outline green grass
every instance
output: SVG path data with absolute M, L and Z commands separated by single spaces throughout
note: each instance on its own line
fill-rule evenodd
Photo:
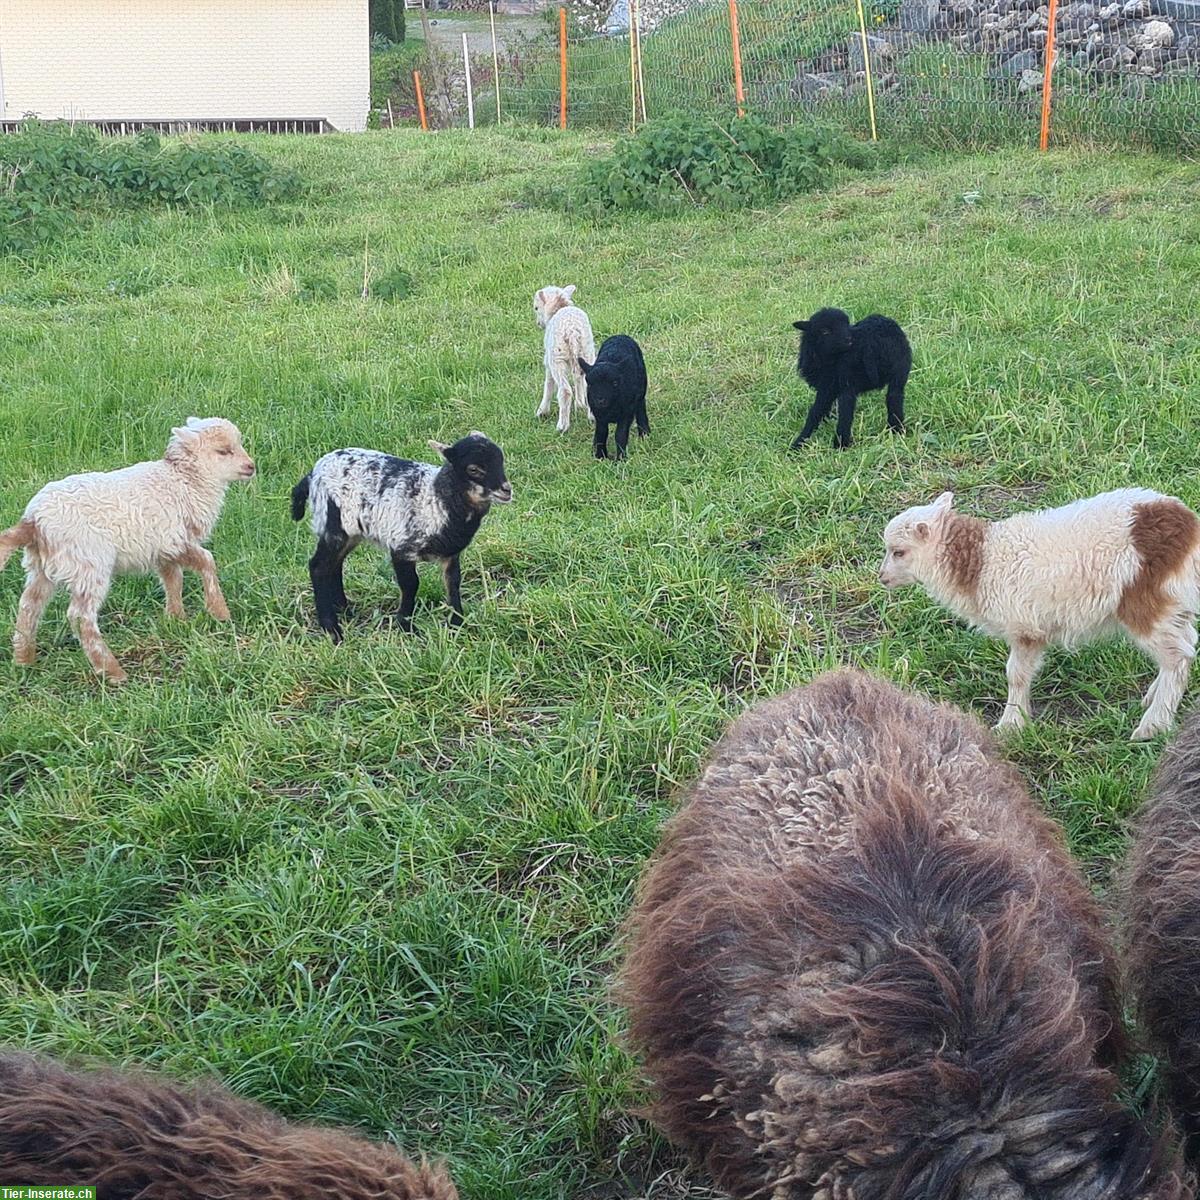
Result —
M 1000 514 L 1138 481 L 1200 504 L 1195 462 L 1200 341 L 1194 294 L 1200 170 L 1168 158 L 1057 153 L 926 159 L 764 212 L 618 218 L 600 227 L 530 205 L 530 191 L 600 149 L 581 136 L 535 133 L 262 140 L 256 144 L 316 182 L 310 199 L 254 212 L 128 213 L 81 230 L 34 261 L 0 261 L 0 522 L 11 523 L 45 480 L 158 455 L 170 426 L 191 413 L 236 419 L 261 472 L 233 490 L 212 543 L 236 623 L 164 618 L 156 579 L 117 580 L 101 623 L 132 681 L 120 691 L 97 684 L 54 602 L 34 670 L 0 659 L 0 1041 L 221 1078 L 292 1116 L 344 1122 L 448 1158 L 470 1200 L 678 1195 L 678 1163 L 629 1112 L 641 1096 L 605 991 L 617 956 L 613 938 L 672 797 L 731 713 L 837 663 L 856 663 L 995 720 L 1004 689 L 1002 646 L 968 632 L 917 592 L 884 594 L 875 582 L 883 523 L 899 508 L 953 487 L 966 511 Z M 425 568 L 416 637 L 386 627 L 399 596 L 382 558 L 362 550 L 350 562 L 347 587 L 362 612 L 339 649 L 313 635 L 306 571 L 311 534 L 288 519 L 288 490 L 321 452 L 350 443 L 411 455 L 477 427 L 505 446 L 517 503 L 490 516 L 464 559 L 465 628 L 448 631 L 437 573 Z M 1116 642 L 1052 658 L 1034 693 L 1043 715 L 1010 752 L 1099 881 L 1119 854 L 1155 751 L 1127 743 L 1150 667 Z M 531 295 L 545 283 L 577 283 L 598 335 L 628 330 L 646 347 L 653 433 L 622 466 L 593 462 L 584 423 L 563 436 L 533 418 L 542 376 Z M 877 396 L 861 404 L 855 450 L 785 453 L 810 396 L 794 377 L 792 320 L 826 303 L 899 317 L 917 348 L 907 438 L 887 437 Z M 360 298 L 365 237 L 376 277 L 411 278 L 389 301 Z M 0 640 L 7 644 L 21 581 L 14 565 L 0 579 Z

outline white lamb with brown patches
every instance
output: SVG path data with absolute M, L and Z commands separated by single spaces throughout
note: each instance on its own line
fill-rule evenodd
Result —
M 884 532 L 885 555 L 880 574 L 885 587 L 919 583 L 933 598 L 978 629 L 1009 643 L 1007 703 L 997 729 L 1019 729 L 1031 713 L 1030 688 L 1050 644 L 1072 647 L 1123 629 L 1160 669 L 1144 698 L 1145 713 L 1132 738 L 1146 740 L 1170 727 L 1186 686 L 1197 643 L 1196 619 L 1200 606 L 1200 518 L 1178 499 L 1145 489 L 1120 489 L 1052 509 L 991 522 L 953 511 L 953 493 L 945 492 L 931 504 L 910 508 L 890 521 Z
M 101 635 L 97 618 L 115 574 L 157 572 L 163 582 L 167 615 L 183 617 L 182 570 L 187 567 L 202 575 L 207 612 L 221 621 L 231 617 L 217 577 L 215 561 L 203 544 L 215 527 L 230 482 L 252 477 L 256 467 L 244 450 L 238 428 L 225 419 L 189 417 L 185 425 L 174 429 L 163 458 L 109 472 L 77 474 L 46 485 L 27 505 L 21 522 L 0 534 L 0 571 L 17 548 L 23 547 L 26 578 L 13 638 L 15 662 L 29 666 L 36 658 L 36 628 L 57 585 L 69 589 L 71 597 L 67 615 L 94 670 L 112 683 L 123 682 L 127 677 Z
M 572 404 L 587 413 L 590 420 L 594 420 L 587 403 L 587 387 L 580 361 L 595 362 L 596 350 L 591 325 L 586 313 L 572 302 L 577 285 L 570 285 L 564 288 L 549 286 L 539 289 L 534 295 L 534 311 L 537 324 L 544 329 L 544 355 L 545 375 L 542 399 L 536 413 L 539 418 L 551 414 L 553 398 L 557 395 L 558 407 L 557 430 L 562 433 L 569 429 Z

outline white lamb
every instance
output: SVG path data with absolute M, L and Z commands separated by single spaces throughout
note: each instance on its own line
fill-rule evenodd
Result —
M 592 330 L 586 313 L 571 301 L 577 285 L 570 285 L 564 288 L 549 286 L 538 290 L 534 297 L 534 311 L 538 326 L 545 329 L 544 344 L 545 377 L 542 400 L 536 412 L 537 418 L 551 414 L 553 397 L 557 394 L 558 406 L 557 431 L 564 432 L 569 429 L 572 402 L 595 420 L 587 404 L 586 380 L 580 365 L 581 358 L 594 363 L 596 352 Z
M 1137 645 L 1158 664 L 1159 673 L 1144 697 L 1145 714 L 1132 737 L 1145 740 L 1170 727 L 1185 689 L 1197 642 L 1195 623 L 1200 606 L 1200 518 L 1177 499 L 1144 489 L 1121 489 L 1053 509 L 991 522 L 954 512 L 950 491 L 928 505 L 909 508 L 886 525 L 881 581 L 890 588 L 918 582 L 933 598 L 982 631 L 1009 643 L 1007 703 L 997 729 L 1020 729 L 1030 711 L 1030 688 L 1050 643 L 1070 647 L 1123 628 Z
M 243 448 L 238 428 L 225 419 L 189 417 L 185 426 L 174 429 L 163 458 L 104 473 L 77 474 L 47 485 L 28 503 L 20 523 L 0 534 L 0 570 L 18 547 L 23 547 L 27 579 L 20 603 L 14 636 L 15 662 L 28 666 L 36 659 L 36 628 L 57 585 L 70 589 L 69 619 L 94 670 L 114 683 L 127 678 L 100 633 L 97 619 L 114 574 L 157 571 L 163 583 L 167 615 L 186 616 L 182 601 L 182 568 L 194 569 L 202 576 L 207 611 L 218 620 L 228 620 L 230 615 L 218 581 L 214 559 L 204 546 L 220 514 L 228 484 L 254 475 L 256 467 Z

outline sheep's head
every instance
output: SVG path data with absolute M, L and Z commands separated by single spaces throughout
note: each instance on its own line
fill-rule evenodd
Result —
M 198 418 L 193 416 L 188 418 L 183 426 L 174 428 L 164 456 L 168 462 L 188 462 L 205 474 L 226 483 L 239 479 L 247 479 L 255 475 L 255 464 L 243 448 L 240 431 L 233 423 L 222 418 Z
M 893 518 L 885 528 L 883 536 L 885 551 L 880 573 L 881 581 L 888 589 L 925 581 L 931 576 L 942 525 L 953 504 L 953 492 L 945 492 L 930 504 L 911 507 Z
M 576 285 L 570 285 L 564 288 L 549 286 L 539 289 L 534 296 L 534 314 L 539 327 L 544 328 L 559 310 L 571 304 Z
M 430 440 L 430 446 L 440 452 L 459 483 L 469 504 L 485 511 L 493 503 L 507 504 L 513 499 L 512 487 L 505 474 L 504 456 L 501 448 L 480 432 L 474 431 L 450 445 Z
M 823 356 L 837 355 L 848 351 L 852 344 L 851 322 L 848 315 L 842 310 L 835 308 L 824 308 L 814 313 L 807 321 L 794 321 L 793 326 L 802 333 L 804 344 Z

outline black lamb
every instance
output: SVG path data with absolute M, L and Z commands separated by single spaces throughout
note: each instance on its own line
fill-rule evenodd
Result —
M 885 387 L 888 425 L 894 433 L 904 433 L 904 391 L 912 364 L 911 346 L 899 323 L 887 317 L 872 314 L 854 325 L 841 309 L 825 308 L 814 313 L 807 321 L 795 321 L 794 327 L 802 332 L 797 369 L 802 378 L 817 391 L 803 428 L 791 445 L 795 450 L 807 441 L 837 402 L 838 410 L 834 448 L 845 449 L 852 444 L 852 423 L 859 394 Z
M 579 363 L 586 379 L 587 402 L 595 418 L 594 443 L 595 458 L 608 458 L 607 446 L 609 425 L 615 424 L 616 460 L 624 460 L 631 426 L 636 419 L 639 437 L 645 437 L 650 431 L 645 405 L 647 386 L 647 377 L 643 355 L 638 343 L 628 335 L 615 335 L 604 340 L 593 365 L 580 358 Z
M 462 623 L 459 556 L 473 538 L 492 503 L 508 503 L 513 498 L 501 448 L 481 433 L 474 432 L 451 445 L 429 442 L 446 460 L 439 466 L 396 458 L 373 450 L 347 448 L 324 455 L 292 491 L 292 517 L 301 520 L 308 500 L 312 503 L 312 528 L 319 541 L 309 565 L 318 622 L 336 643 L 342 639 L 339 614 L 349 607 L 343 584 L 343 561 L 361 541 L 369 541 L 388 552 L 403 597 L 399 613 L 402 629 L 409 631 L 418 588 L 417 561 L 441 562 L 454 626 Z

